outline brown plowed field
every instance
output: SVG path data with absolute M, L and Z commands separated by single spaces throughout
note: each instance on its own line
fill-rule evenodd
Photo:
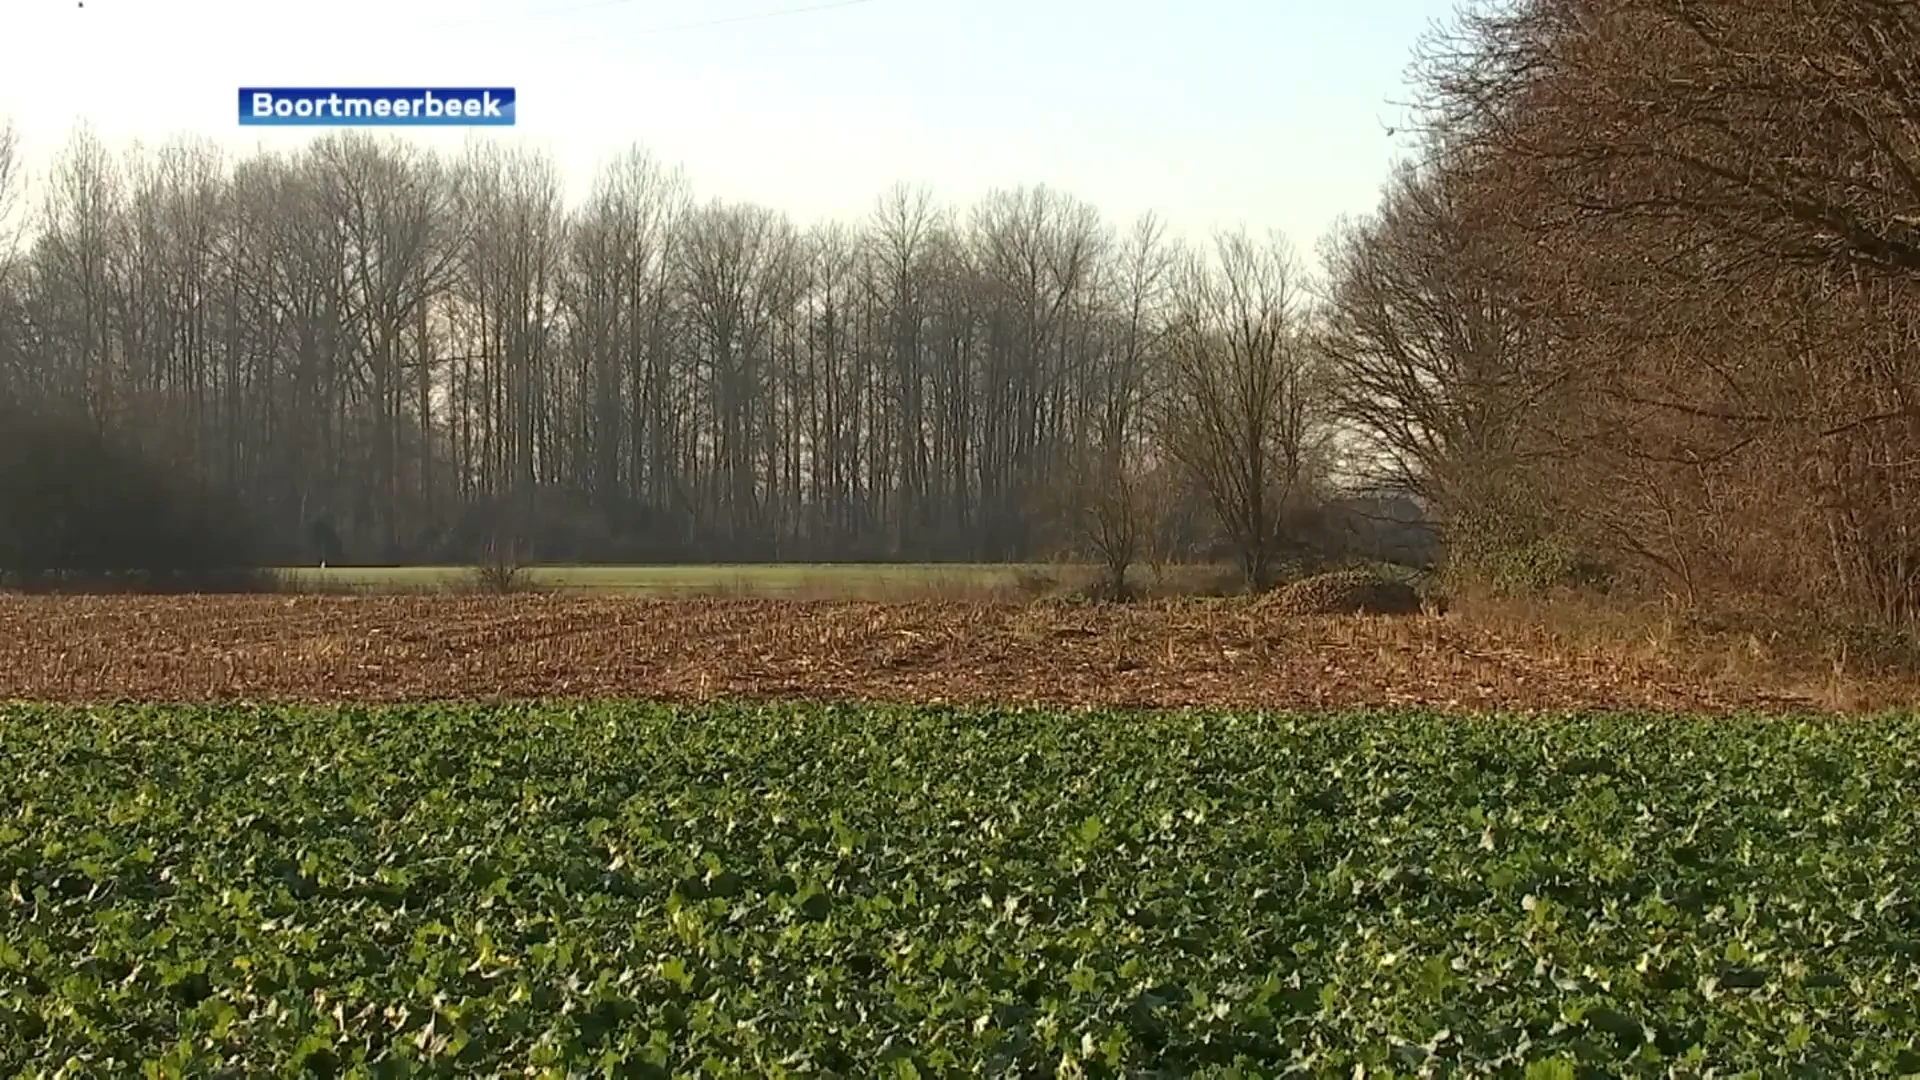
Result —
M 497 598 L 449 596 L 47 597 L 0 596 L 0 701 L 374 701 L 638 697 L 688 701 L 722 697 L 886 700 L 908 702 L 1298 707 L 1342 707 L 1417 704 L 1456 708 L 1662 708 L 1713 712 L 1746 707 L 1814 707 L 1816 700 L 1774 688 L 1700 676 L 1654 660 L 1528 645 L 1453 615 L 1403 618 L 1285 618 L 1246 604 L 1186 602 L 1131 606 L 737 600 L 641 600 L 540 595 Z

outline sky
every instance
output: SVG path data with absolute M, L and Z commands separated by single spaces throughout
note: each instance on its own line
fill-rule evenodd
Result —
M 895 182 L 926 185 L 943 204 L 966 206 L 995 188 L 1044 184 L 1092 204 L 1117 225 L 1151 210 L 1188 238 L 1225 228 L 1279 231 L 1307 251 L 1339 215 L 1369 211 L 1393 161 L 1409 151 L 1407 136 L 1390 132 L 1404 114 L 1406 68 L 1421 32 L 1452 14 L 1453 0 L 463 0 L 0 0 L 0 123 L 10 117 L 24 138 L 30 168 L 43 170 L 82 119 L 111 145 L 160 144 L 184 133 L 213 139 L 234 153 L 302 145 L 315 130 L 240 128 L 235 97 L 239 86 L 514 86 L 518 124 L 511 130 L 380 129 L 455 151 L 469 138 L 503 139 L 544 148 L 561 166 L 572 196 L 585 195 L 597 165 L 635 143 L 685 171 L 701 199 L 750 200 L 788 212 L 797 222 L 862 219 Z

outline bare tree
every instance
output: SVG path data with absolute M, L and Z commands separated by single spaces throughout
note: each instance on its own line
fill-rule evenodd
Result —
M 40 215 L 41 227 L 32 250 L 33 274 L 40 284 L 32 299 L 31 320 L 43 327 L 37 378 L 44 390 L 77 406 L 101 432 L 125 419 L 126 399 L 135 382 L 126 369 L 125 343 L 114 341 L 114 298 L 121 270 L 131 252 L 127 228 L 125 187 L 119 164 L 90 128 L 80 127 L 56 159 Z
M 0 122 L 0 276 L 11 270 L 25 226 L 23 215 L 24 170 L 19 135 L 12 121 Z
M 602 512 L 612 514 L 628 497 L 658 506 L 672 489 L 668 442 L 667 388 L 673 364 L 665 342 L 671 287 L 673 233 L 684 213 L 684 177 L 664 167 L 643 148 L 633 147 L 609 163 L 597 177 L 594 189 L 571 232 L 563 301 L 567 313 L 569 345 L 579 359 L 582 400 L 591 402 L 584 431 L 590 488 Z
M 1065 513 L 1078 553 L 1091 558 L 1102 570 L 1101 595 L 1114 600 L 1126 600 L 1136 594 L 1129 573 L 1136 564 L 1145 563 L 1159 585 L 1164 583 L 1166 567 L 1180 548 L 1180 481 L 1175 471 L 1149 440 L 1135 439 L 1119 455 L 1077 454 L 1060 471 L 1067 479 Z
M 542 480 L 560 470 L 555 450 L 554 347 L 559 322 L 558 297 L 566 225 L 557 171 L 549 159 L 478 143 L 463 163 L 467 186 L 462 211 L 469 220 L 473 239 L 464 246 L 456 291 L 459 319 L 469 336 L 465 351 L 482 357 L 458 407 L 477 413 L 480 492 L 495 503 L 493 512 L 523 527 L 533 516 Z
M 1248 588 L 1261 590 L 1272 582 L 1281 548 L 1283 511 L 1304 482 L 1312 451 L 1310 351 L 1302 340 L 1301 313 L 1292 254 L 1279 236 L 1262 243 L 1241 232 L 1218 236 L 1211 261 L 1199 255 L 1189 261 L 1180 279 L 1175 319 L 1168 338 L 1170 388 L 1160 420 L 1161 441 L 1207 491 L 1214 510 L 1238 554 Z
M 1327 292 L 1316 312 L 1315 343 L 1329 364 L 1334 410 L 1360 440 L 1361 471 L 1370 479 L 1409 489 L 1441 502 L 1470 476 L 1515 453 L 1517 431 L 1540 396 L 1519 350 L 1520 322 L 1502 296 L 1494 265 L 1500 253 L 1475 247 L 1475 230 L 1442 165 L 1421 168 L 1406 164 L 1395 174 L 1373 218 L 1340 225 L 1325 244 Z
M 386 548 L 398 549 L 402 538 L 401 521 L 393 514 L 401 484 L 402 430 L 411 421 L 420 476 L 431 476 L 432 387 L 437 363 L 429 337 L 417 328 L 432 316 L 431 307 L 447 288 L 461 247 L 464 218 L 456 213 L 458 173 L 446 172 L 438 160 L 396 142 L 381 144 L 363 136 L 348 134 L 322 138 L 312 149 L 315 165 L 327 176 L 325 212 L 343 224 L 348 247 L 347 281 L 365 340 L 361 344 L 370 410 L 370 470 L 378 495 L 369 501 L 364 515 Z
M 703 406 L 713 420 L 717 440 L 711 449 L 712 483 L 708 490 L 708 500 L 736 552 L 760 531 L 763 514 L 755 453 L 770 430 L 766 391 L 774 312 L 790 301 L 789 261 L 795 257 L 797 239 L 788 222 L 776 213 L 758 206 L 713 204 L 694 216 L 681 255 L 690 324 L 697 336 L 699 369 L 706 385 Z
M 1554 416 L 1591 368 L 1568 363 L 1566 354 L 1540 348 L 1542 323 L 1522 314 L 1523 294 L 1510 276 L 1515 260 L 1496 221 L 1480 203 L 1479 177 L 1439 144 L 1425 161 L 1402 165 L 1387 185 L 1376 213 L 1361 221 L 1341 222 L 1324 242 L 1325 286 L 1313 320 L 1313 341 L 1326 366 L 1329 412 L 1341 426 L 1344 473 L 1372 490 L 1406 493 L 1419 499 L 1429 519 L 1442 529 L 1452 573 L 1472 577 L 1486 559 L 1498 560 L 1555 532 L 1555 520 L 1534 489 L 1534 478 L 1559 472 L 1567 449 Z
M 19 249 L 24 227 L 22 166 L 18 133 L 10 121 L 0 122 L 0 409 L 18 408 L 26 379 L 24 318 L 18 307 L 22 299 L 22 284 L 19 280 Z
M 873 217 L 872 250 L 882 302 L 891 313 L 890 371 L 894 400 L 890 403 L 900 465 L 897 550 L 906 553 L 921 546 L 931 523 L 929 513 L 929 456 L 927 441 L 925 350 L 923 341 L 927 312 L 931 256 L 941 222 L 928 189 L 898 184 L 878 202 Z
M 1074 385 L 1072 375 L 1086 354 L 1074 347 L 1082 338 L 1097 269 L 1110 247 L 1093 208 L 1043 187 L 993 193 L 974 209 L 971 222 L 974 263 L 988 327 L 976 377 L 980 423 L 977 452 L 983 557 L 1001 559 L 1030 544 L 1033 504 L 1058 483 L 1049 471 L 1060 458 L 1057 445 L 1072 438 L 1071 415 L 1063 408 Z
M 1111 273 L 1103 309 L 1109 312 L 1101 328 L 1102 343 L 1080 374 L 1088 403 L 1087 430 L 1062 470 L 1068 484 L 1068 513 L 1081 547 L 1105 568 L 1105 592 L 1117 600 L 1129 596 L 1128 570 L 1147 550 L 1155 529 L 1158 506 L 1148 475 L 1155 460 L 1148 433 L 1138 419 L 1164 389 L 1159 374 L 1167 320 L 1166 303 L 1174 261 L 1161 221 L 1148 214 L 1137 222 Z

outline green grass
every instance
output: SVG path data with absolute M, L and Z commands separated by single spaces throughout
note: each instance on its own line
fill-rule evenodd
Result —
M 0 708 L 0 1070 L 10 1075 L 705 1075 L 1357 1075 L 1669 1076 L 1868 1076 L 1920 1069 L 1920 721 L 1450 718 L 1411 713 L 1290 716 L 766 707 L 403 708 L 338 711 Z
M 747 564 L 628 566 L 547 566 L 527 569 L 528 583 L 535 588 L 633 595 L 701 595 L 721 593 L 754 596 L 833 595 L 854 598 L 876 598 L 914 593 L 963 593 L 1016 588 L 1021 573 L 1059 575 L 1063 568 L 1050 564 Z M 452 566 L 409 567 L 288 567 L 278 572 L 295 587 L 373 591 L 428 591 L 461 588 L 471 580 L 471 568 Z

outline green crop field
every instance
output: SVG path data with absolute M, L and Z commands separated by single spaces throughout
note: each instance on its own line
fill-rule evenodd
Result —
M 609 705 L 533 708 L 248 709 L 0 707 L 0 1071 L 36 1076 L 325 1075 L 1327 1075 L 1508 1074 L 1525 1077 L 1887 1075 L 1920 1068 L 1920 721 L 1453 718 L 1403 712 L 1320 716 Z

